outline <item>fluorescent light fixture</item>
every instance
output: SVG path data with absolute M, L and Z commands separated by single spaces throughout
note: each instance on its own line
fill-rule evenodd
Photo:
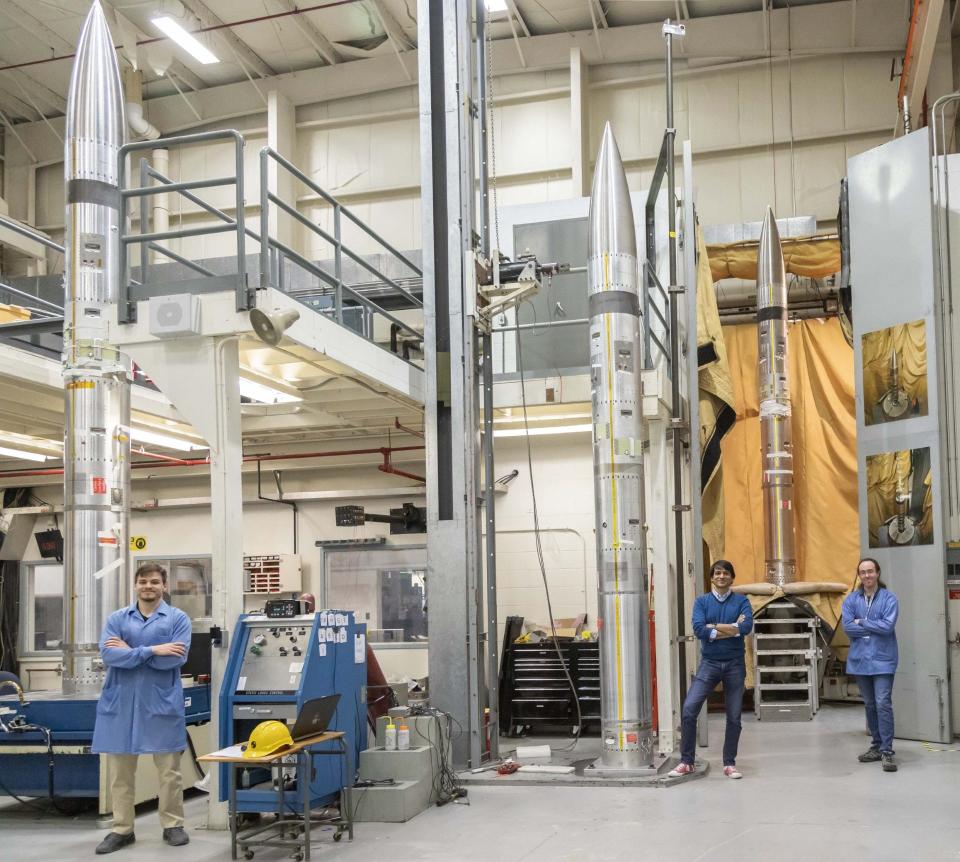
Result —
M 0 447 L 0 455 L 11 458 L 41 462 L 45 462 L 50 456 L 45 455 L 34 452 L 4 447 Z
M 161 16 L 152 19 L 153 25 L 176 43 L 202 64 L 214 64 L 219 62 L 219 58 L 174 20 L 167 16 Z
M 207 446 L 176 437 L 133 426 L 129 430 L 131 438 L 140 442 L 162 447 L 186 452 L 202 450 L 207 450 Z
M 579 425 L 557 426 L 553 426 L 533 428 L 529 429 L 529 436 L 535 436 L 561 434 L 582 433 L 591 432 L 593 427 L 591 424 L 577 424 Z M 522 437 L 528 432 L 523 428 L 494 430 L 494 437 Z
M 260 403 L 273 404 L 289 403 L 303 401 L 299 397 L 256 381 L 240 376 L 239 381 L 240 395 Z
M 506 0 L 485 0 L 485 6 L 488 12 L 495 13 L 508 11 Z

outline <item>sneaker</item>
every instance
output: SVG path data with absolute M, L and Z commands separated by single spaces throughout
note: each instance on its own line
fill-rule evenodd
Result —
M 694 765 L 681 762 L 673 770 L 668 773 L 668 777 L 681 777 L 694 773 Z
M 743 777 L 741 772 L 734 765 L 729 765 L 724 767 L 723 771 L 725 776 L 731 779 L 740 779 Z
M 114 852 L 135 842 L 135 837 L 134 833 L 122 834 L 110 832 L 96 848 L 95 855 L 102 855 Z
M 882 761 L 882 770 L 888 772 L 895 772 L 899 769 L 894 758 L 894 754 L 891 752 L 889 753 L 883 753 L 881 757 Z
M 858 756 L 858 761 L 862 763 L 869 763 L 876 762 L 881 760 L 881 752 L 875 748 L 870 748 L 868 751 Z
M 189 843 L 189 837 L 185 830 L 181 827 L 163 828 L 163 839 L 166 844 L 173 846 L 182 846 Z

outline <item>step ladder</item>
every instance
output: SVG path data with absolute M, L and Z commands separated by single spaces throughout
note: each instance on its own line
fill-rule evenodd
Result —
M 818 642 L 820 620 L 789 601 L 781 599 L 766 605 L 754 620 L 754 704 L 756 717 L 762 721 L 791 721 L 812 720 L 819 708 L 819 686 L 822 655 Z

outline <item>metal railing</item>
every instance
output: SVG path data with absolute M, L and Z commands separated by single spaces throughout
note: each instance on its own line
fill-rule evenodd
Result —
M 422 270 L 288 160 L 270 147 L 263 147 L 260 152 L 260 234 L 267 239 L 260 247 L 260 286 L 281 282 L 285 258 L 313 275 L 329 288 L 333 297 L 333 316 L 337 323 L 344 325 L 344 306 L 362 307 L 368 313 L 381 316 L 401 331 L 418 340 L 423 334 L 392 314 L 383 306 L 344 282 L 343 269 L 345 257 L 369 273 L 392 294 L 400 297 L 413 308 L 423 310 L 422 300 L 346 245 L 343 240 L 343 219 L 347 219 L 408 269 L 416 278 L 422 278 Z M 269 169 L 271 160 L 331 206 L 333 211 L 333 234 L 329 233 L 270 190 Z M 334 273 L 330 272 L 270 235 L 269 228 L 271 204 L 315 235 L 331 245 L 334 251 Z
M 151 250 L 179 263 L 206 277 L 215 277 L 211 271 L 160 245 L 160 241 L 234 232 L 236 236 L 237 271 L 234 280 L 237 312 L 254 307 L 254 289 L 248 285 L 246 266 L 244 203 L 243 157 L 245 140 L 236 130 L 219 130 L 125 144 L 119 151 L 119 182 L 121 193 L 120 226 L 120 278 L 118 319 L 120 323 L 130 323 L 136 320 L 136 302 L 131 300 L 131 286 L 128 247 L 135 244 L 140 247 L 141 269 L 140 296 L 145 295 L 149 274 L 146 251 Z M 139 187 L 126 188 L 126 156 L 138 151 L 194 145 L 219 140 L 233 141 L 234 161 L 234 174 L 229 176 L 174 182 L 155 171 L 142 158 L 139 167 Z M 149 208 L 142 203 L 150 197 L 176 191 L 219 218 L 224 223 L 163 231 L 150 231 Z M 233 219 L 193 194 L 193 190 L 225 187 L 234 186 L 236 215 Z M 138 233 L 125 233 L 130 199 L 137 199 L 141 201 Z M 150 179 L 158 180 L 158 185 L 150 185 Z

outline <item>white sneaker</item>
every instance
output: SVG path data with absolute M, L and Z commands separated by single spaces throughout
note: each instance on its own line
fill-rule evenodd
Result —
M 723 770 L 725 776 L 731 779 L 740 779 L 743 777 L 741 772 L 737 768 L 736 766 L 725 766 Z
M 694 768 L 692 765 L 681 762 L 672 770 L 668 773 L 668 777 L 675 777 L 673 778 L 682 777 L 694 773 Z

